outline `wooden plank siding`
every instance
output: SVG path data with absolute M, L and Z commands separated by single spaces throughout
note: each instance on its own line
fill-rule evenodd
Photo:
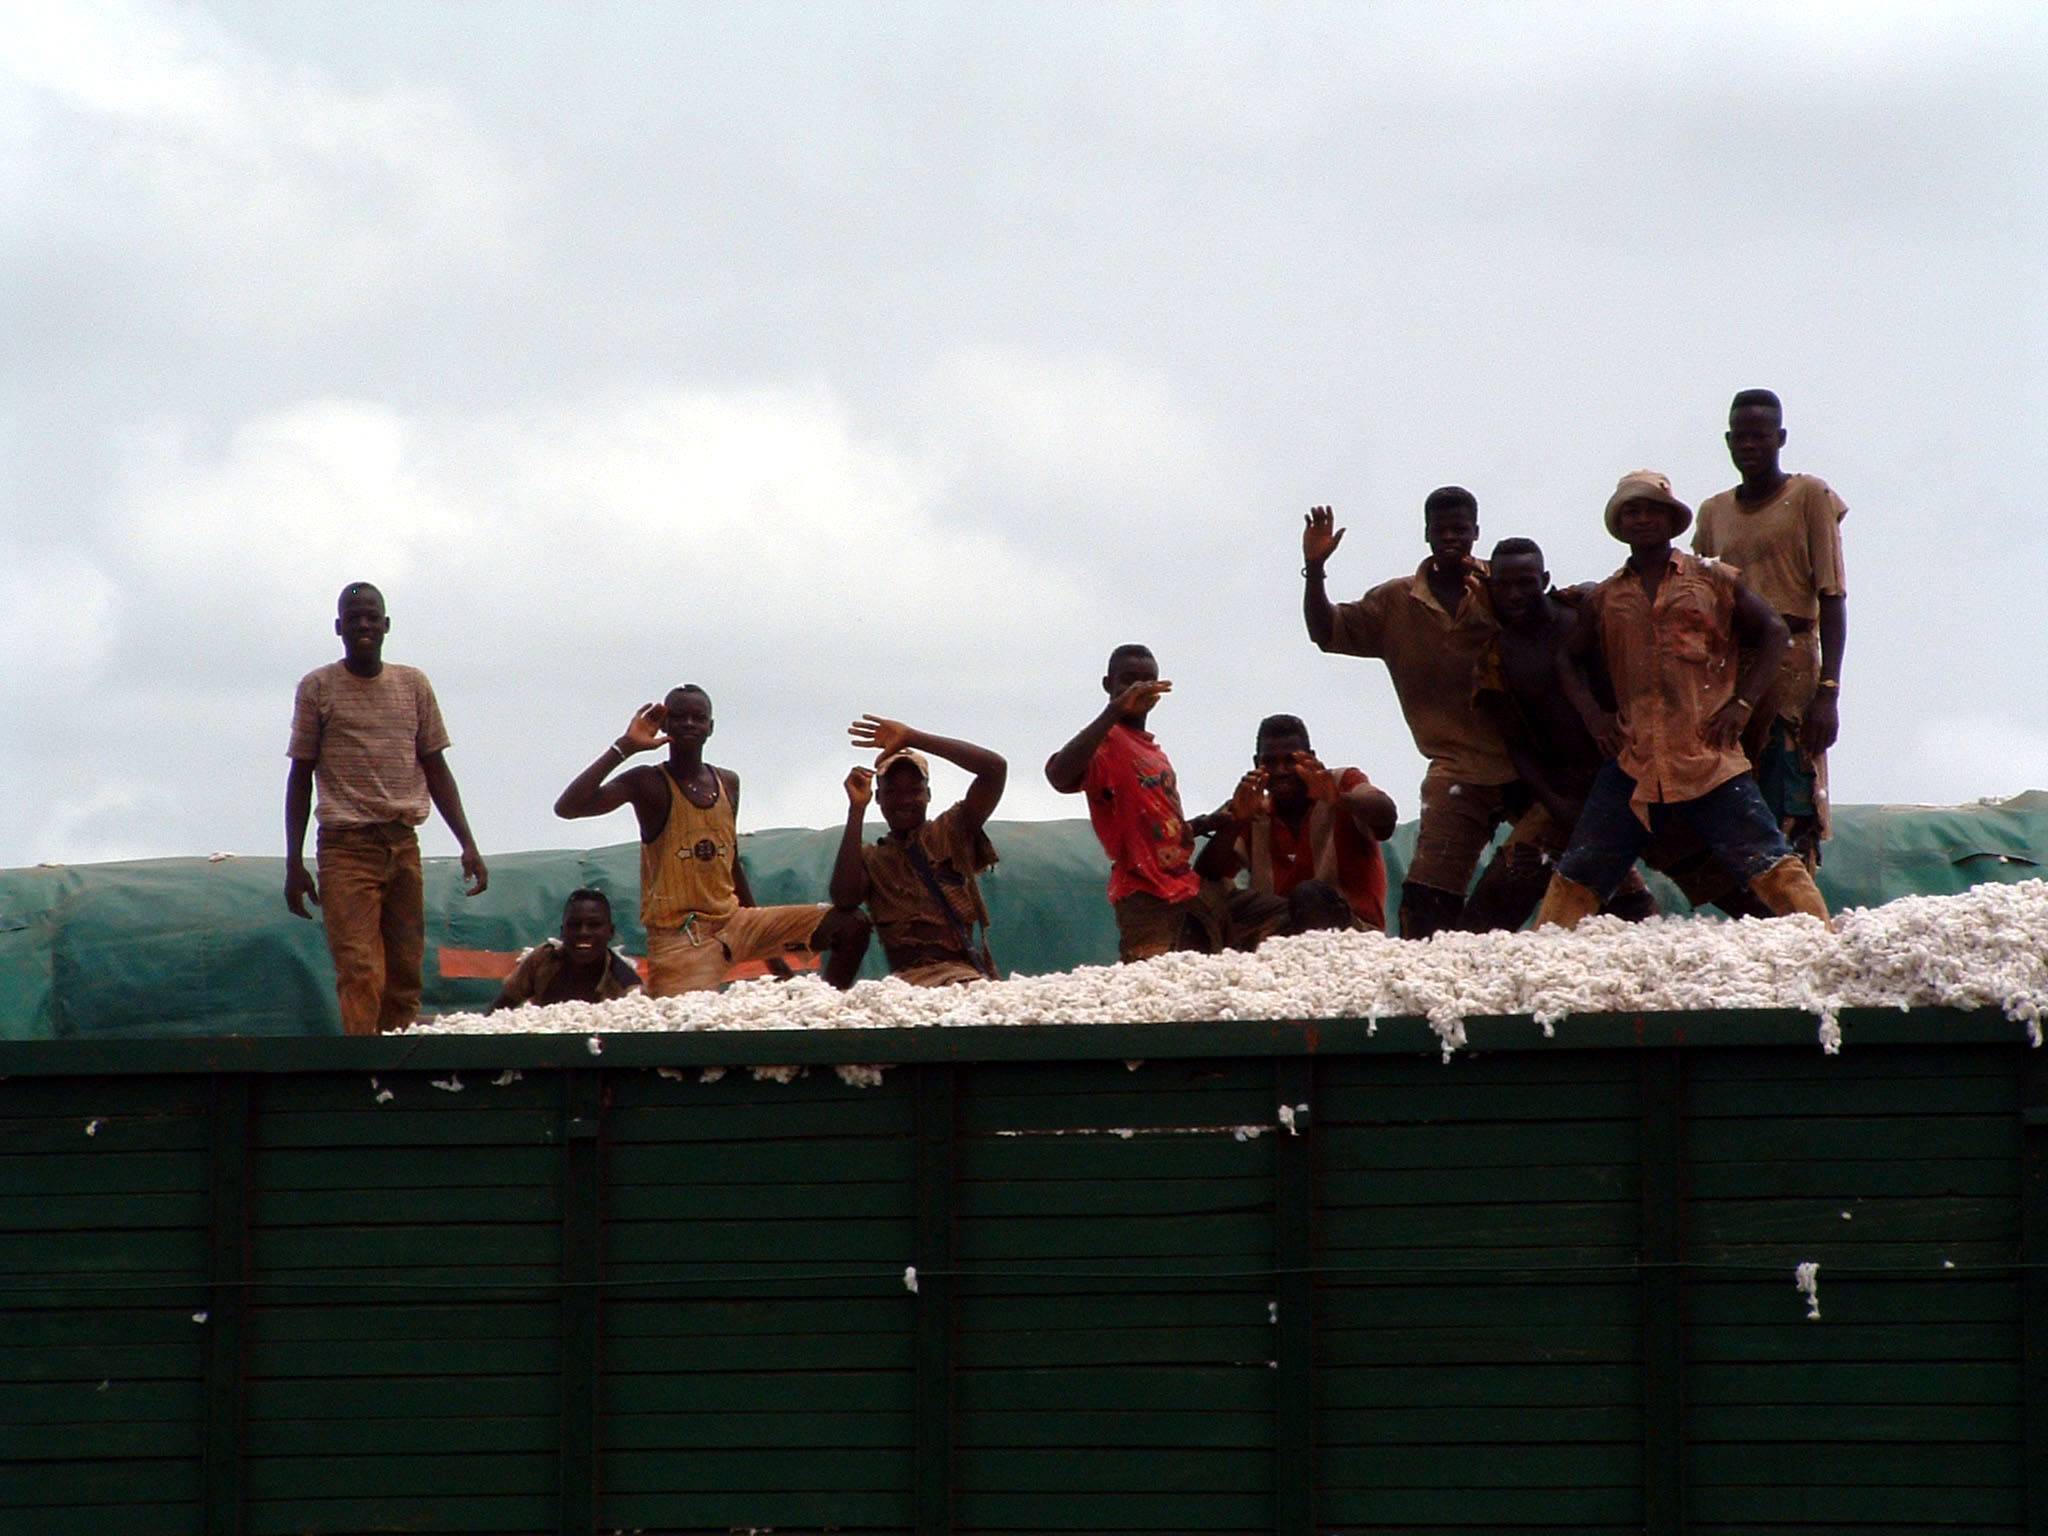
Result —
M 1446 1062 L 1416 1020 L 648 1037 L 235 1042 L 0 1043 L 0 1534 L 585 1533 L 1294 1533 L 1303 1536 L 1997 1532 L 2048 1532 L 2048 1075 L 2011 1025 L 1977 1015 L 1850 1016 L 1844 1054 L 1824 1058 L 1802 1017 L 1717 1014 L 1568 1022 L 1548 1041 L 1527 1021 L 1473 1021 L 1474 1048 Z M 832 1063 L 896 1062 L 875 1087 L 841 1081 Z M 1821 1320 L 1808 1321 L 1794 1266 L 1818 1262 Z M 810 1065 L 759 1076 L 743 1060 Z

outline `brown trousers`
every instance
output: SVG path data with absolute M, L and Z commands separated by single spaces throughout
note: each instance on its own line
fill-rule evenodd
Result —
M 1126 964 L 1177 951 L 1219 953 L 1226 949 L 1249 951 L 1281 929 L 1289 914 L 1288 901 L 1270 894 L 1232 888 L 1217 880 L 1204 880 L 1200 894 L 1185 902 L 1170 903 L 1147 891 L 1134 892 L 1112 906 L 1119 934 L 1119 959 Z
M 336 986 L 344 1034 L 373 1035 L 414 1023 L 422 991 L 425 927 L 421 865 L 415 830 L 401 822 L 319 829 L 317 845 L 318 890 L 326 937 L 336 972 Z

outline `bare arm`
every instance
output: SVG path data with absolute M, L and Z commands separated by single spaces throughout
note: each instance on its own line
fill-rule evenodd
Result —
M 1801 730 L 1801 745 L 1808 754 L 1824 752 L 1836 742 L 1839 731 L 1839 682 L 1846 641 L 1846 596 L 1823 595 L 1819 597 L 1820 686 L 1807 708 Z
M 1789 630 L 1783 619 L 1761 597 L 1745 587 L 1737 587 L 1732 618 L 1735 637 L 1744 654 L 1733 697 L 1706 722 L 1702 732 L 1707 744 L 1723 748 L 1735 745 L 1760 698 L 1776 680 L 1789 640 Z
M 295 916 L 310 919 L 312 914 L 304 909 L 307 899 L 319 905 L 317 888 L 304 863 L 303 848 L 311 811 L 314 781 L 314 763 L 295 758 L 290 764 L 285 799 L 285 822 L 287 842 L 285 858 L 285 900 L 288 908 Z
M 1007 760 L 989 749 L 957 739 L 937 736 L 879 716 L 867 715 L 849 726 L 849 735 L 856 745 L 872 749 L 884 755 L 909 748 L 938 757 L 974 775 L 963 801 L 969 831 L 979 830 L 996 809 L 1006 786 Z
M 845 782 L 849 806 L 844 830 L 829 883 L 828 897 L 835 907 L 849 908 L 857 906 L 866 898 L 868 882 L 862 850 L 865 812 L 873 796 L 873 770 L 857 766 L 850 771 Z
M 467 894 L 472 897 L 483 893 L 488 887 L 488 870 L 467 822 L 456 780 L 446 762 L 444 752 L 436 751 L 421 759 L 430 796 L 434 805 L 457 839 L 461 850 L 461 865 L 464 875 L 471 883 Z
M 668 738 L 660 733 L 666 712 L 661 704 L 649 703 L 635 712 L 625 732 L 564 788 L 554 805 L 555 815 L 564 819 L 581 819 L 603 815 L 630 803 L 635 807 L 644 841 L 659 825 L 649 820 L 666 810 L 666 800 L 655 793 L 663 788 L 658 776 L 636 769 L 606 781 L 606 775 L 638 753 L 668 744 Z
M 1385 841 L 1392 836 L 1398 821 L 1397 807 L 1391 796 L 1368 780 L 1340 793 L 1339 801 L 1361 831 L 1378 841 Z
M 1330 507 L 1316 507 L 1307 514 L 1303 533 L 1304 579 L 1303 616 L 1309 636 L 1319 648 L 1327 649 L 1334 634 L 1334 610 L 1328 598 L 1325 583 L 1325 564 L 1341 542 L 1345 530 L 1334 528 L 1334 513 Z
M 1478 710 L 1494 727 L 1506 746 L 1518 778 L 1527 785 L 1535 799 L 1566 825 L 1576 821 L 1577 811 L 1570 798 L 1557 789 L 1550 779 L 1546 768 L 1529 737 L 1519 713 L 1504 695 L 1490 691 L 1479 694 L 1476 701 Z
M 1095 718 L 1047 760 L 1045 771 L 1048 782 L 1060 793 L 1077 793 L 1083 788 L 1090 762 L 1110 731 L 1124 716 L 1133 712 L 1146 699 L 1156 699 L 1171 690 L 1171 683 L 1163 680 L 1136 683 L 1110 699 Z
M 1597 626 L 1588 615 L 1582 614 L 1564 643 L 1559 649 L 1555 665 L 1555 674 L 1559 687 L 1578 714 L 1604 756 L 1611 758 L 1618 756 L 1621 744 L 1617 717 L 1603 709 L 1594 696 L 1587 674 L 1587 665 L 1594 653 Z

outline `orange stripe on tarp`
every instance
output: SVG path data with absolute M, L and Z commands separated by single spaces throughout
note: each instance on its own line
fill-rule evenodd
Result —
M 438 951 L 439 975 L 445 979 L 480 979 L 503 980 L 516 968 L 519 952 L 512 952 L 444 947 Z M 749 961 L 731 967 L 726 976 L 727 982 L 762 978 L 772 974 L 766 961 Z M 780 956 L 782 963 L 797 972 L 818 970 L 822 957 L 815 954 L 791 952 Z M 646 958 L 631 956 L 644 986 L 647 976 Z

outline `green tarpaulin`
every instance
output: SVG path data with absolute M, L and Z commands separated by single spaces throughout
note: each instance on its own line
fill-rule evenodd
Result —
M 283 907 L 280 859 L 238 858 L 164 860 L 0 872 L 0 1038 L 131 1035 L 316 1034 L 338 1032 L 331 968 L 319 925 L 291 917 Z M 2048 791 L 1958 808 L 1839 807 L 1820 882 L 1831 906 L 1870 906 L 1901 895 L 1952 893 L 1979 882 L 2029 879 L 2048 856 Z M 480 1006 L 496 993 L 471 957 L 510 954 L 556 931 L 563 896 L 580 885 L 594 885 L 613 897 L 622 949 L 638 954 L 642 938 L 636 915 L 637 845 L 592 850 L 492 855 L 491 889 L 479 899 L 465 898 L 454 859 L 427 860 L 428 947 L 423 1008 L 431 1013 Z M 1006 972 L 1039 973 L 1113 960 L 1116 940 L 1104 896 L 1106 865 L 1085 821 L 991 824 L 1002 862 L 986 879 L 996 954 Z M 750 833 L 741 844 L 757 899 L 765 903 L 821 900 L 839 832 L 789 829 Z M 1389 848 L 1390 881 L 1397 887 L 1414 832 L 1404 823 Z M 1652 877 L 1666 910 L 1685 910 L 1674 890 Z

